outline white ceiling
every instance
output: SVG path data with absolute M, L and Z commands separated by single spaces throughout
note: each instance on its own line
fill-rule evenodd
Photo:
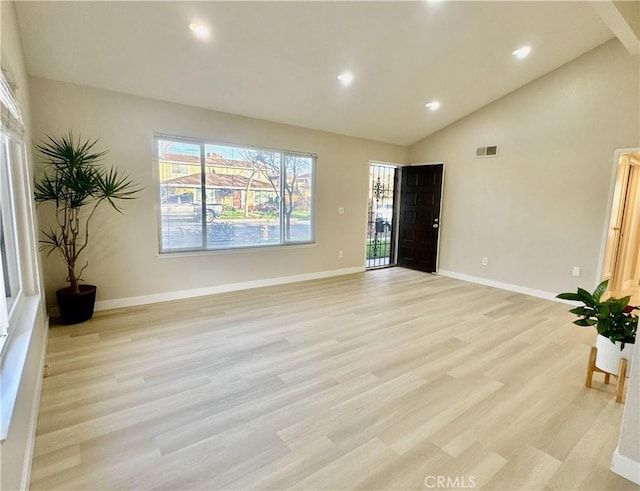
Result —
M 408 145 L 560 66 L 613 37 L 609 29 L 587 2 L 427 1 L 408 2 L 241 2 L 17 2 L 17 10 L 28 70 L 31 75 L 95 87 L 379 141 Z M 212 35 L 208 42 L 198 41 L 187 27 L 194 19 L 211 25 Z M 335 78 L 346 68 L 356 76 L 350 88 L 341 86 Z M 531 55 L 522 61 L 514 58 L 510 52 L 523 45 L 531 45 Z M 436 99 L 442 104 L 438 112 L 427 111 L 423 104 Z

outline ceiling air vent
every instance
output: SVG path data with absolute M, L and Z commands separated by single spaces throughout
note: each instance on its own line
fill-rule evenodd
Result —
M 495 145 L 493 146 L 477 147 L 476 150 L 476 157 L 496 157 L 498 152 L 498 147 L 499 146 Z

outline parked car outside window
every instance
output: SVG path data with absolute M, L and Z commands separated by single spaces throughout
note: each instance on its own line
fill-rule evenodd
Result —
M 188 193 L 182 194 L 165 196 L 161 201 L 161 211 L 163 219 L 178 219 L 201 220 L 202 207 L 200 203 L 194 202 L 192 195 Z M 206 219 L 207 223 L 211 223 L 218 216 L 222 214 L 223 208 L 221 204 L 211 204 L 207 203 L 206 210 Z

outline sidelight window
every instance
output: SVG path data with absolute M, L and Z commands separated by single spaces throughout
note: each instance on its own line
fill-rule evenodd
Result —
M 371 269 L 389 266 L 394 264 L 394 213 L 396 174 L 395 166 L 371 163 L 369 177 L 369 197 L 367 227 L 366 258 L 366 268 Z

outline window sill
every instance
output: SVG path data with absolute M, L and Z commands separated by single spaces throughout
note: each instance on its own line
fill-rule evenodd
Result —
M 311 242 L 309 243 L 305 243 L 282 245 L 282 244 L 265 246 L 252 246 L 224 249 L 196 250 L 186 250 L 183 252 L 174 251 L 168 252 L 161 252 L 156 255 L 157 258 L 162 259 L 166 259 L 203 256 L 216 255 L 236 254 L 257 253 L 271 251 L 279 251 L 297 249 L 312 248 L 317 247 L 317 242 Z
M 36 322 L 40 301 L 40 295 L 25 296 L 19 312 L 17 314 L 16 322 L 10 333 L 2 354 L 0 375 L 1 401 L 0 441 L 4 441 L 7 437 L 12 417 L 29 348 L 34 331 L 37 327 Z

